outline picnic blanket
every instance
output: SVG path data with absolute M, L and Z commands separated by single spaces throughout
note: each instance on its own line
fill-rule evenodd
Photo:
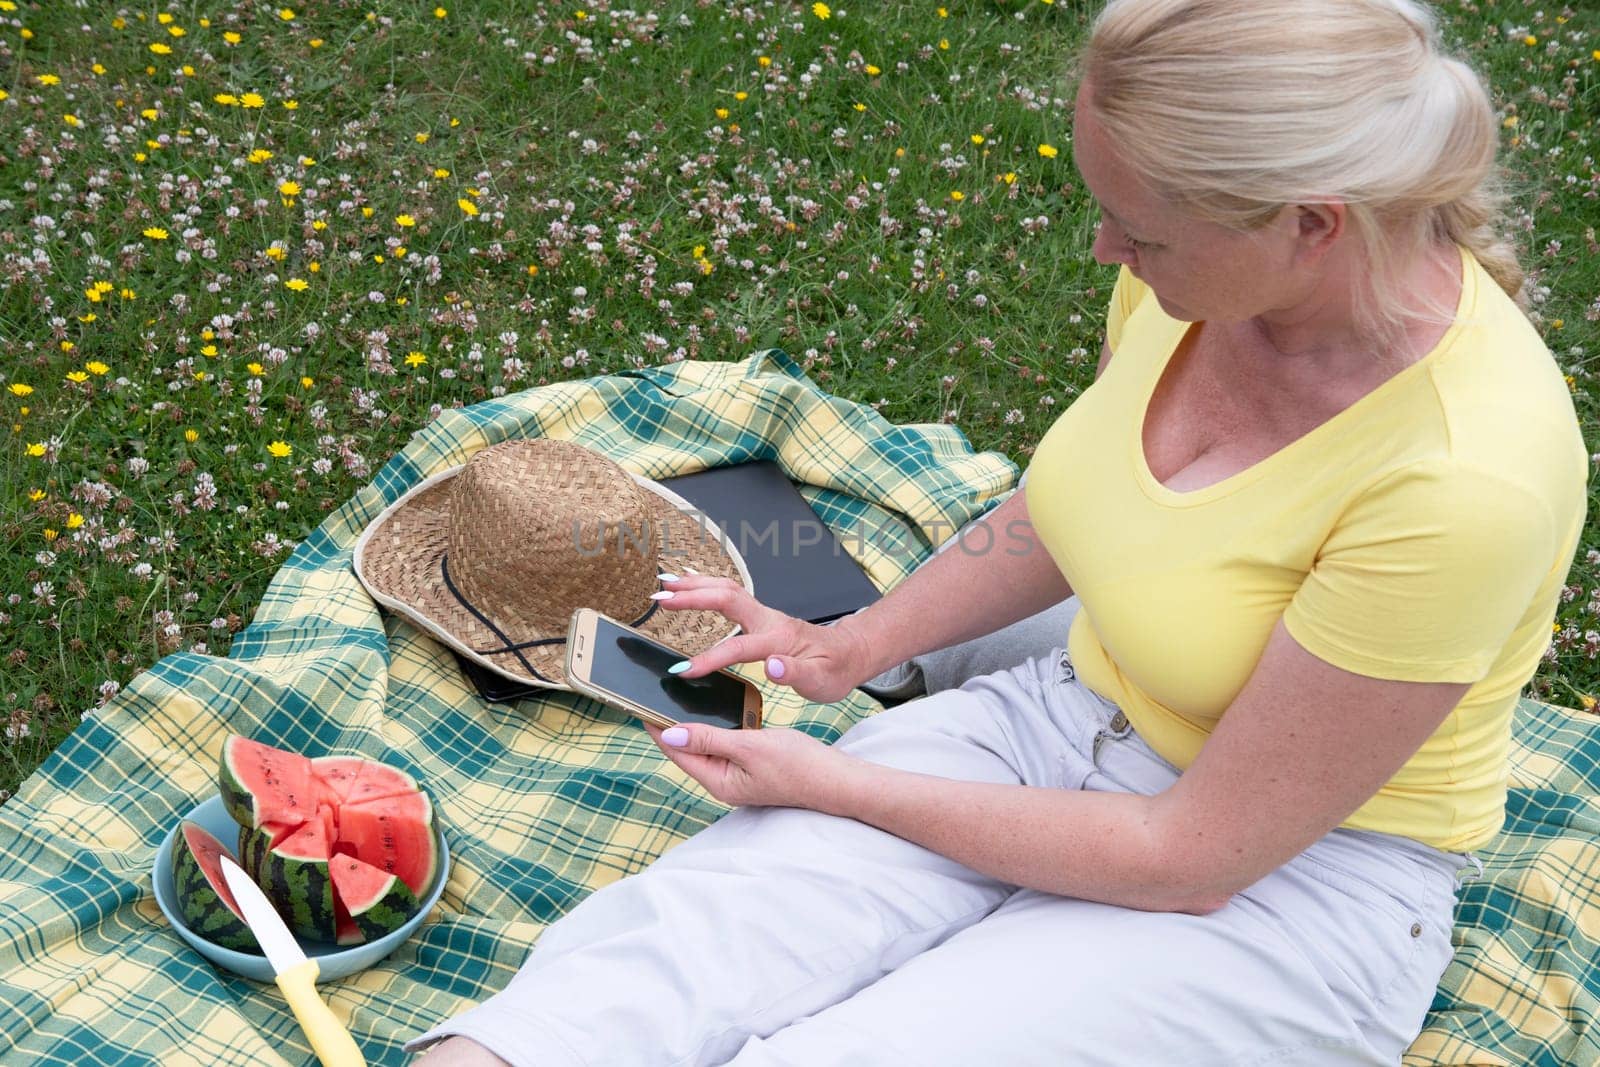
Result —
M 726 810 L 664 760 L 631 718 L 565 692 L 512 705 L 485 703 L 468 688 L 451 654 L 402 620 L 379 613 L 351 572 L 350 552 L 365 523 L 415 482 L 501 439 L 539 435 L 582 441 L 655 478 L 750 459 L 776 459 L 882 588 L 895 583 L 957 526 L 981 513 L 1015 482 L 1016 468 L 997 454 L 976 454 L 951 426 L 892 426 L 871 409 L 826 395 L 783 353 L 769 350 L 739 363 L 684 363 L 544 387 L 441 414 L 293 552 L 225 658 L 181 653 L 165 657 L 84 722 L 0 811 L 0 1063 L 314 1064 L 313 1056 L 277 989 L 217 971 L 172 933 L 153 901 L 150 870 L 160 840 L 195 804 L 213 795 L 220 744 L 233 731 L 307 754 L 354 753 L 389 762 L 416 776 L 434 796 L 454 862 L 440 903 L 414 936 L 379 966 L 320 989 L 373 1064 L 406 1062 L 402 1042 L 505 986 L 542 929 L 595 889 L 633 872 Z M 1594 1018 L 1600 982 L 1590 970 L 1600 932 L 1597 720 L 1526 701 L 1517 713 L 1516 778 L 1506 831 L 1484 855 L 1488 875 L 1463 892 L 1457 953 L 1409 1064 L 1571 1065 L 1600 1063 Z M 831 740 L 878 706 L 864 694 L 821 706 L 767 685 L 767 719 Z

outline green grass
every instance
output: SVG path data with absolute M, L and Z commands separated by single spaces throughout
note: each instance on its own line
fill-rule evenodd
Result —
M 443 2 L 301 2 L 123 6 L 18 0 L 0 16 L 0 342 L 0 599 L 0 800 L 108 693 L 175 648 L 223 654 L 288 552 L 438 409 L 548 382 L 676 358 L 739 359 L 761 345 L 786 347 L 831 391 L 878 406 L 892 421 L 955 421 L 976 445 L 1025 461 L 1034 441 L 1092 376 L 1111 274 L 1087 256 L 1094 216 L 1071 171 L 1062 60 L 1091 7 L 1064 1 L 839 5 L 825 22 L 806 4 Z M 1600 295 L 1595 118 L 1600 109 L 1600 17 L 1594 10 L 1488 1 L 1442 5 L 1450 31 L 1490 76 L 1503 116 L 1538 293 L 1537 319 L 1592 427 Z M 1600 540 L 1591 524 L 1537 695 L 1573 705 L 1600 687 L 1597 568 L 1584 557 Z

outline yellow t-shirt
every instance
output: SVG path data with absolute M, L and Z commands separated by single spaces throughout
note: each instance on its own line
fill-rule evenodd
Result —
M 1192 492 L 1169 491 L 1149 473 L 1141 428 L 1149 397 L 1189 324 L 1167 317 L 1147 288 L 1124 269 L 1114 291 L 1107 331 L 1114 355 L 1100 379 L 1060 416 L 1036 449 L 1027 484 L 1027 503 L 1039 537 L 1082 601 L 1067 644 L 1081 681 L 1122 709 L 1142 737 L 1169 762 L 1186 769 L 1247 680 L 1279 618 L 1302 647 L 1333 665 L 1374 678 L 1473 684 L 1456 709 L 1405 765 L 1343 825 L 1407 836 L 1448 851 L 1479 848 L 1499 830 L 1504 815 L 1510 712 L 1551 639 L 1552 621 L 1584 520 L 1588 460 L 1567 386 L 1536 331 L 1469 253 L 1463 252 L 1464 285 L 1455 321 L 1434 350 L 1313 431 L 1239 474 Z

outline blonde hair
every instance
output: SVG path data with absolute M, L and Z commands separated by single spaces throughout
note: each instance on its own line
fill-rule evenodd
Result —
M 1497 124 L 1486 87 L 1471 67 L 1442 49 L 1437 21 L 1427 5 L 1409 0 L 1111 0 L 1096 21 L 1078 67 L 1088 85 L 1088 105 L 1127 161 L 1161 196 L 1204 219 L 1244 231 L 1263 225 L 1286 204 L 1344 202 L 1348 226 L 1366 257 L 1369 292 L 1363 294 L 1362 317 L 1374 334 L 1387 334 L 1402 323 L 1402 299 L 1394 284 L 1396 271 L 1429 246 L 1448 240 L 1469 250 L 1497 283 L 1523 306 L 1523 271 L 1502 227 L 1503 185 L 1496 161 Z M 1455 308 L 1439 309 L 1448 321 Z

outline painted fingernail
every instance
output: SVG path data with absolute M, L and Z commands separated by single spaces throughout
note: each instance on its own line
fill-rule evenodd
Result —
M 662 581 L 673 582 L 681 580 L 679 575 L 668 572 L 663 572 L 658 574 L 658 579 Z
M 765 665 L 768 676 L 774 680 L 783 678 L 785 674 L 785 667 L 782 661 L 776 656 L 772 656 L 767 659 Z
M 662 590 L 650 595 L 650 599 L 657 601 L 663 601 L 673 598 L 674 592 L 670 590 Z
M 682 673 L 690 668 L 691 664 L 689 660 L 683 660 L 673 664 L 667 668 L 668 674 L 677 675 Z
M 660 736 L 663 743 L 672 747 L 683 747 L 687 744 L 689 736 L 688 730 L 682 727 L 672 727 L 661 732 Z

